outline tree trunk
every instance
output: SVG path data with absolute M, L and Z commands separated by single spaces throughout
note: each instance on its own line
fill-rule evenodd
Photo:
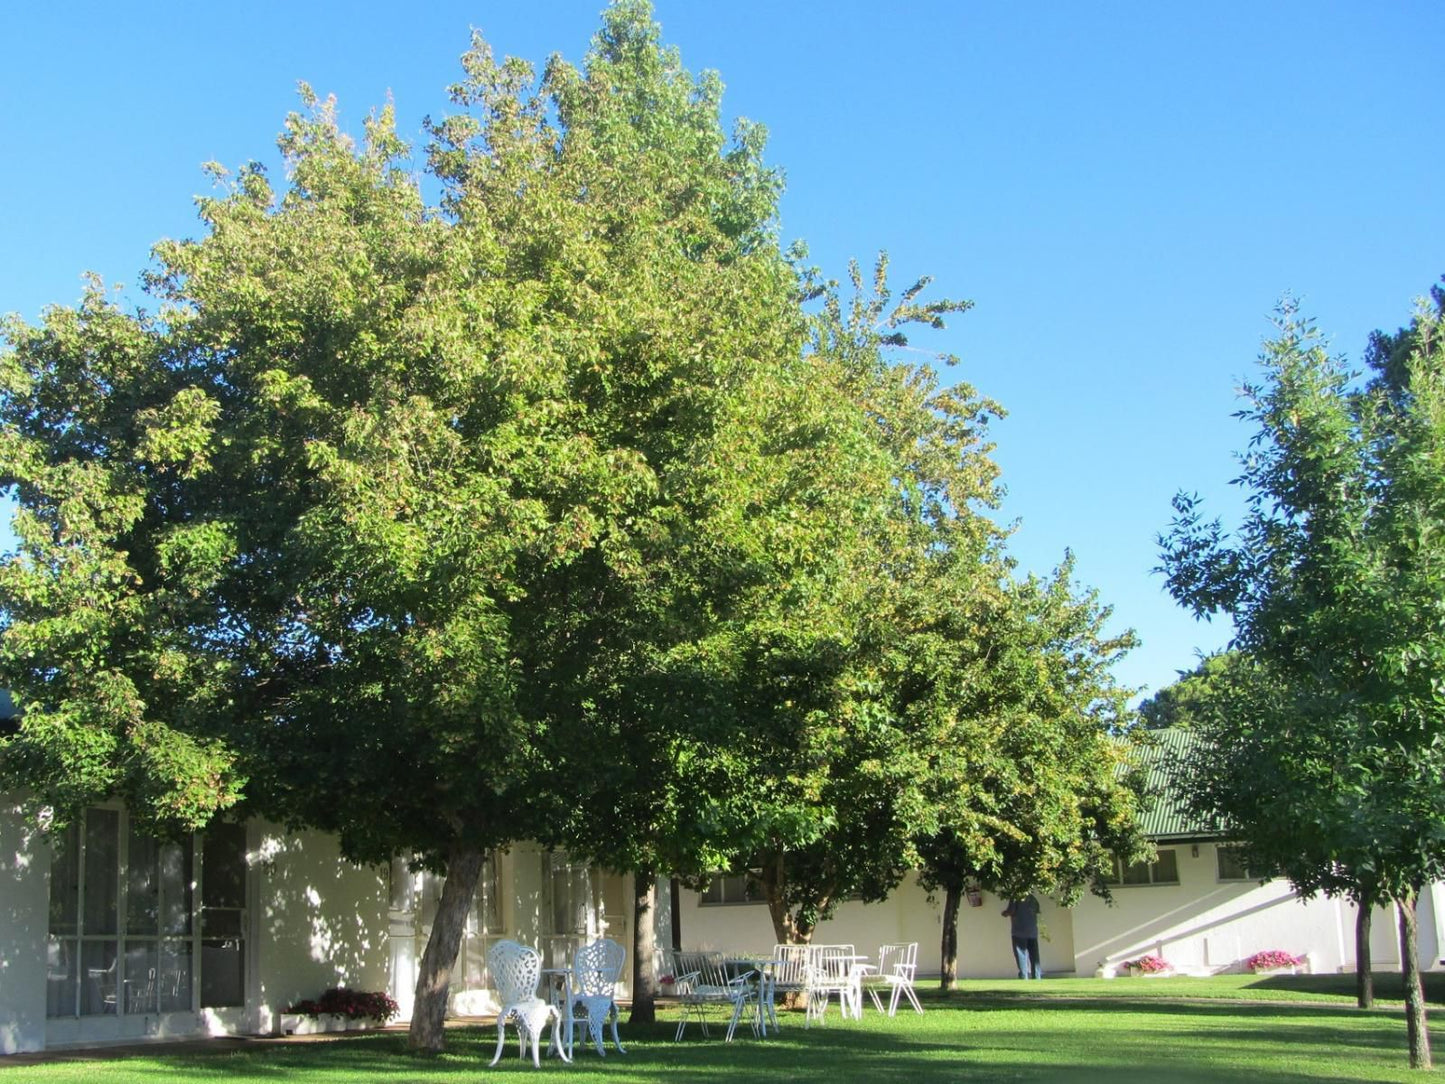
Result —
M 655 964 L 655 916 L 656 876 L 654 868 L 647 868 L 634 871 L 634 916 L 633 937 L 632 1002 L 629 1020 L 630 1024 L 653 1024 L 656 1019 L 657 978 Z
M 811 928 L 801 931 L 793 913 L 786 904 L 783 897 L 786 878 L 783 853 L 779 850 L 766 858 L 756 879 L 762 890 L 773 926 L 776 944 L 806 944 L 811 936 Z
M 775 943 L 780 944 L 806 943 L 807 938 L 799 935 L 792 913 L 774 890 L 774 886 L 770 884 L 765 886 L 765 896 L 775 935 Z
M 445 1047 L 444 1023 L 447 1010 L 451 975 L 484 859 L 483 852 L 475 848 L 458 846 L 448 855 L 447 874 L 437 912 L 420 964 L 409 1040 L 412 1050 L 429 1053 L 440 1053 Z
M 1372 1008 L 1374 1003 L 1373 990 L 1372 963 L 1370 940 L 1373 900 L 1372 896 L 1363 896 L 1358 908 L 1355 935 L 1355 942 L 1357 966 L 1356 981 L 1358 1007 L 1366 1009 Z
M 946 885 L 942 921 L 940 991 L 947 992 L 952 989 L 956 980 L 958 939 L 957 923 L 962 892 L 962 884 L 952 884 Z
M 1397 903 L 1406 1012 L 1410 1067 L 1417 1069 L 1428 1069 L 1433 1066 L 1419 966 L 1417 938 L 1417 908 L 1418 891 L 1411 889 Z
M 678 877 L 671 877 L 669 886 L 670 896 L 671 944 L 674 951 L 678 952 L 682 951 L 682 934 L 680 913 L 681 909 L 681 886 Z

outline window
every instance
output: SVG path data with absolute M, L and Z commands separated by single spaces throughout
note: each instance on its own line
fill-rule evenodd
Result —
M 195 837 L 162 841 L 139 830 L 122 810 L 90 809 L 58 839 L 52 858 L 47 956 L 47 1016 L 64 1017 L 193 1011 L 198 959 L 201 963 L 200 1007 L 244 1004 L 243 963 L 245 858 L 244 827 L 217 824 L 200 841 Z M 206 875 L 198 879 L 198 860 Z
M 548 852 L 546 868 L 547 873 L 546 890 L 550 922 L 548 933 L 555 935 L 570 935 L 585 938 L 590 934 L 589 920 L 595 905 L 591 869 L 586 862 L 572 860 L 562 852 Z
M 202 852 L 201 933 L 202 937 L 201 1004 L 206 1007 L 239 1006 L 244 1004 L 245 855 L 245 826 L 233 824 L 213 824 L 206 829 Z
M 479 876 L 472 906 L 468 915 L 468 932 L 475 934 L 495 934 L 502 931 L 500 877 L 497 852 L 491 851 L 486 856 Z
M 719 905 L 763 902 L 760 888 L 745 873 L 737 874 L 724 874 L 720 873 L 713 876 L 706 890 L 701 893 L 699 901 L 701 905 Z
M 1119 886 L 1162 885 L 1175 885 L 1179 884 L 1176 851 L 1168 849 L 1157 850 L 1155 861 L 1147 863 L 1141 862 L 1123 866 L 1118 857 L 1113 858 L 1113 874 L 1105 879 L 1106 883 Z
M 1240 881 L 1259 882 L 1266 879 L 1266 875 L 1250 867 L 1247 863 L 1242 847 L 1221 845 L 1216 848 L 1217 864 L 1217 879 L 1222 882 L 1231 881 Z

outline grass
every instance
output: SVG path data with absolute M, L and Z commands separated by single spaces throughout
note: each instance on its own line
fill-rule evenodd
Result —
M 1398 975 L 1377 978 L 1381 1006 L 1367 1012 L 1354 1008 L 1352 976 L 1222 976 L 1210 979 L 1060 979 L 1034 983 L 966 980 L 950 997 L 924 992 L 925 1016 L 903 1011 L 893 1020 L 868 1010 L 862 1022 L 843 1022 L 831 1011 L 826 1028 L 803 1029 L 801 1013 L 786 1013 L 783 1033 L 759 1041 L 744 1030 L 733 1044 L 723 1045 L 718 1028 L 705 1040 L 692 1025 L 682 1044 L 671 1042 L 676 1018 L 669 1011 L 655 1028 L 622 1028 L 628 1054 L 599 1059 L 579 1043 L 574 1067 L 544 1061 L 542 1075 L 518 1058 L 511 1029 L 505 1058 L 494 1070 L 487 1067 L 495 1042 L 495 1028 L 449 1028 L 447 1053 L 430 1059 L 408 1053 L 404 1032 L 359 1033 L 323 1041 L 225 1040 L 113 1056 L 104 1054 L 37 1063 L 0 1058 L 0 1082 L 112 1084 L 208 1084 L 221 1081 L 315 1084 L 385 1081 L 389 1084 L 446 1084 L 490 1080 L 592 1080 L 620 1084 L 660 1081 L 712 1082 L 786 1079 L 797 1084 L 847 1084 L 856 1080 L 924 1084 L 936 1081 L 1209 1081 L 1294 1084 L 1306 1081 L 1418 1081 L 1407 1060 Z M 1445 996 L 1445 976 L 1429 976 L 1433 1003 Z

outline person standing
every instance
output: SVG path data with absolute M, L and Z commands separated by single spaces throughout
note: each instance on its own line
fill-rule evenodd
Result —
M 1006 908 L 1001 912 L 1004 917 L 1010 918 L 1012 946 L 1020 979 L 1042 979 L 1042 974 L 1038 920 L 1040 905 L 1038 900 L 1033 894 L 1021 899 L 1010 899 Z

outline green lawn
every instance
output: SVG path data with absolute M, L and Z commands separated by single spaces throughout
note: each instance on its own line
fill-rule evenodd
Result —
M 1365 1013 L 1353 1007 L 1350 976 L 1306 976 L 1257 980 L 1245 975 L 1206 979 L 1059 979 L 1041 983 L 967 981 L 948 999 L 925 992 L 925 1016 L 906 1012 L 891 1020 L 868 1010 L 862 1022 L 843 1022 L 831 1011 L 826 1027 L 803 1030 L 801 1013 L 786 1014 L 783 1033 L 759 1042 L 745 1030 L 732 1045 L 701 1037 L 692 1026 L 683 1044 L 671 1042 L 673 1025 L 623 1030 L 629 1053 L 600 1059 L 579 1045 L 575 1067 L 544 1061 L 542 1076 L 518 1058 L 510 1029 L 507 1056 L 496 1069 L 487 1069 L 496 1035 L 491 1028 L 450 1029 L 447 1054 L 430 1060 L 408 1054 L 403 1032 L 366 1033 L 315 1042 L 219 1040 L 205 1047 L 159 1048 L 140 1054 L 14 1065 L 17 1080 L 95 1084 L 195 1084 L 227 1080 L 311 1084 L 382 1080 L 395 1084 L 497 1080 L 717 1081 L 784 1079 L 792 1084 L 846 1084 L 853 1081 L 1137 1081 L 1399 1081 L 1421 1079 L 1407 1068 L 1402 1010 L 1397 1001 Z M 1380 993 L 1399 995 L 1398 977 L 1380 976 Z M 1432 1000 L 1445 996 L 1444 983 L 1431 988 Z M 0 1084 L 10 1077 L 0 1057 Z

